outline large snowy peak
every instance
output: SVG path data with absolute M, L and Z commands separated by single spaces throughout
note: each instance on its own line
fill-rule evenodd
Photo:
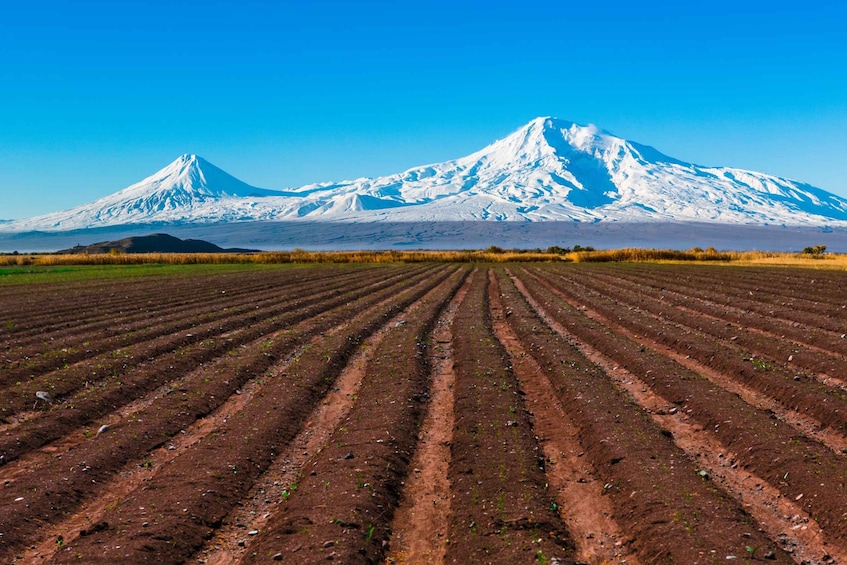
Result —
M 624 142 L 593 126 L 583 126 L 552 118 L 537 118 L 512 134 L 466 157 L 442 163 L 413 168 L 403 173 L 375 179 L 361 179 L 333 185 L 334 195 L 341 191 L 370 196 L 369 210 L 392 207 L 399 205 L 415 206 L 404 211 L 393 211 L 391 215 L 423 214 L 424 219 L 438 219 L 446 214 L 451 219 L 554 219 L 543 214 L 532 217 L 525 215 L 551 205 L 568 207 L 568 212 L 580 218 L 586 217 L 585 209 L 595 208 L 613 201 L 617 190 L 605 161 L 617 156 Z M 310 195 L 311 200 L 322 202 L 308 215 L 331 215 L 350 212 L 348 207 L 334 206 L 328 194 L 315 187 Z
M 610 174 L 610 163 L 623 155 L 624 141 L 614 137 L 593 125 L 585 126 L 553 118 L 537 118 L 511 135 L 460 161 L 472 162 L 480 182 L 480 189 L 492 195 L 499 195 L 512 200 L 543 201 L 560 199 L 578 207 L 594 208 L 613 201 L 617 191 Z
M 454 220 L 515 220 L 519 221 L 568 220 L 593 221 L 610 218 L 605 211 L 621 200 L 625 194 L 620 184 L 632 177 L 648 179 L 654 175 L 644 170 L 657 165 L 668 167 L 681 163 L 650 147 L 628 142 L 592 125 L 584 126 L 551 117 L 539 117 L 509 135 L 466 157 L 451 161 L 414 168 L 400 174 L 374 179 L 361 179 L 332 186 L 335 195 L 342 191 L 369 195 L 383 202 L 402 202 L 407 208 L 390 212 L 393 219 Z M 315 190 L 310 197 L 321 205 L 315 205 L 308 215 L 334 216 L 343 214 L 349 217 L 350 209 L 334 206 L 328 195 Z M 635 213 L 642 216 L 647 209 L 640 207 Z M 614 210 L 615 217 L 620 216 L 620 210 Z

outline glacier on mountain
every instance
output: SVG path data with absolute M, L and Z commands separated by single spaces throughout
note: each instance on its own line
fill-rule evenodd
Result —
M 257 188 L 240 181 L 196 155 L 183 155 L 159 172 L 121 191 L 71 210 L 0 224 L 1 232 L 56 231 L 151 223 L 176 225 L 285 220 L 352 222 L 449 222 L 487 220 L 502 221 L 651 222 L 660 221 L 817 226 L 847 222 L 847 200 L 804 183 L 765 174 L 731 168 L 698 166 L 669 157 L 650 147 L 622 139 L 592 125 L 584 126 L 550 117 L 541 117 L 468 157 L 419 167 L 389 176 L 310 185 L 281 191 Z

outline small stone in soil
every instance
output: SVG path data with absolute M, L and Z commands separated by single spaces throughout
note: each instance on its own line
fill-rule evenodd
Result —
M 42 400 L 48 403 L 53 403 L 53 397 L 48 393 L 44 391 L 38 391 L 34 394 L 38 399 Z

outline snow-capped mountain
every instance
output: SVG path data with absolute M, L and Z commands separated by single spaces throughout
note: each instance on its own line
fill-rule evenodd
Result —
M 394 220 L 513 220 L 524 221 L 567 220 L 590 221 L 607 220 L 630 221 L 661 220 L 757 223 L 818 224 L 847 219 L 847 200 L 804 183 L 739 169 L 699 166 L 675 160 L 650 147 L 623 140 L 593 126 L 583 126 L 553 118 L 537 118 L 512 134 L 467 157 L 439 164 L 414 168 L 404 173 L 375 179 L 363 179 L 326 187 L 331 193 L 314 192 L 306 198 L 308 215 L 338 218 L 384 218 Z
M 250 217 L 238 214 L 242 208 L 249 208 L 251 200 L 284 195 L 284 193 L 250 186 L 198 156 L 186 154 L 181 156 L 160 171 L 120 191 L 90 203 L 65 211 L 12 222 L 14 229 L 21 227 L 28 230 L 62 231 L 74 229 L 149 222 L 181 222 L 208 221 L 199 218 L 208 217 L 210 210 L 215 210 L 215 221 L 235 220 Z
M 753 224 L 820 225 L 847 222 L 847 200 L 807 184 L 756 172 L 730 168 L 697 166 L 668 157 L 652 148 L 619 138 L 594 126 L 583 126 L 555 118 L 539 117 L 508 136 L 465 158 L 419 167 L 387 177 L 308 185 L 283 192 L 256 188 L 242 182 L 195 155 L 184 155 L 152 176 L 121 191 L 91 203 L 66 211 L 0 225 L 0 232 L 55 231 L 108 226 L 157 223 L 184 224 L 297 219 L 367 222 L 382 221 L 400 222 L 490 220 L 517 221 L 624 221 L 684 221 Z

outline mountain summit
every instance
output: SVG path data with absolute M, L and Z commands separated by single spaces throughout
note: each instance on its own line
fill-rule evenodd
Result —
M 650 222 L 661 221 L 801 225 L 818 226 L 847 221 L 847 200 L 801 182 L 740 169 L 694 165 L 667 156 L 651 147 L 628 141 L 592 125 L 585 126 L 551 117 L 539 117 L 502 139 L 464 158 L 418 167 L 386 177 L 309 185 L 283 192 L 257 188 L 240 181 L 196 155 L 184 155 L 150 177 L 112 195 L 68 211 L 1 224 L 2 232 L 61 231 L 83 228 L 157 223 L 178 225 L 208 223 L 298 219 L 366 222 L 425 222 L 490 220 L 509 221 Z
M 146 197 L 151 197 L 155 194 L 161 195 L 161 200 L 169 200 L 172 204 L 182 205 L 211 198 L 232 197 L 249 197 L 283 195 L 275 191 L 253 187 L 232 176 L 199 156 L 192 154 L 184 154 L 158 172 L 114 195 Z
M 700 166 L 676 160 L 648 146 L 628 141 L 592 125 L 585 126 L 551 117 L 538 117 L 511 134 L 466 157 L 442 163 L 413 168 L 403 173 L 375 179 L 361 179 L 337 184 L 313 186 L 297 205 L 311 217 L 353 220 L 435 221 L 480 220 L 537 221 L 689 221 L 755 224 L 820 225 L 834 221 L 847 221 L 847 200 L 806 184 L 761 173 L 729 168 Z M 355 199 L 366 204 L 365 208 L 353 209 L 348 204 Z
M 249 218 L 240 211 L 250 199 L 284 195 L 285 193 L 254 187 L 236 178 L 195 154 L 184 154 L 154 174 L 120 191 L 90 203 L 65 211 L 13 222 L 14 226 L 20 226 L 27 230 L 62 231 L 85 228 L 144 223 L 190 223 L 212 217 L 219 221 L 229 221 Z

